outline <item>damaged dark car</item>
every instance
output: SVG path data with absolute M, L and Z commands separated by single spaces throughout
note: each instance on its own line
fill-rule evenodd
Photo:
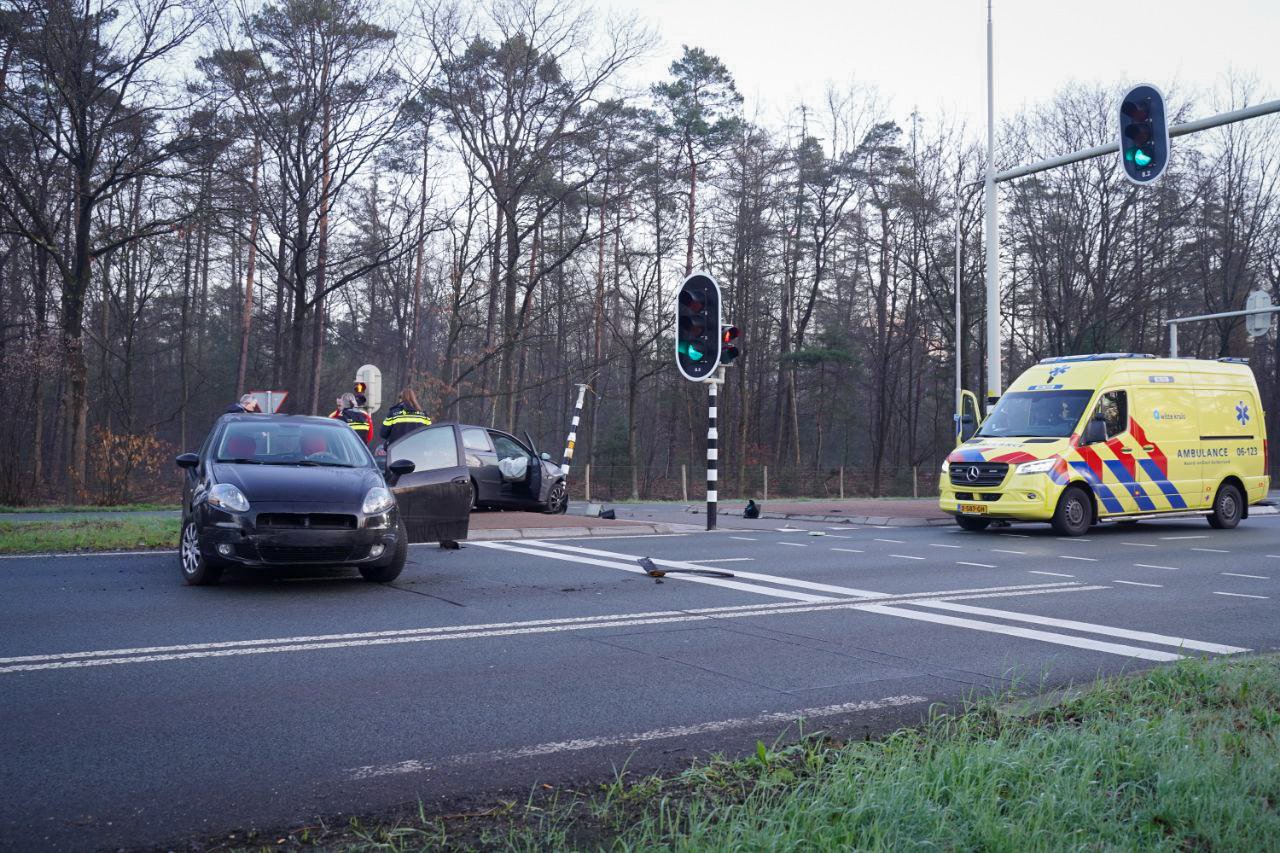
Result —
M 215 584 L 228 567 L 259 569 L 294 566 L 353 566 L 369 581 L 386 583 L 398 577 L 406 564 L 408 543 L 464 539 L 467 532 L 470 497 L 456 429 L 421 438 L 416 444 L 431 444 L 431 457 L 425 470 L 408 458 L 395 457 L 384 475 L 364 444 L 344 422 L 326 418 L 282 415 L 228 414 L 219 419 L 198 452 L 181 454 L 175 462 L 185 471 L 180 551 L 183 580 L 192 585 Z

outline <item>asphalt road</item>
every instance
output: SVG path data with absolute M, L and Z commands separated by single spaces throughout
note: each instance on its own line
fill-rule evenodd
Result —
M 1064 540 L 1037 526 L 973 535 L 954 528 L 882 528 L 764 522 L 712 534 L 473 543 L 458 551 L 416 548 L 404 576 L 394 586 L 370 586 L 353 573 L 293 572 L 289 577 L 233 576 L 214 589 L 182 586 L 174 554 L 2 559 L 0 569 L 0 848 L 60 849 L 159 844 L 253 828 L 303 824 L 317 815 L 375 811 L 421 798 L 427 804 L 558 781 L 611 777 L 614 767 L 667 768 L 711 749 L 744 749 L 789 730 L 795 717 L 853 733 L 874 732 L 922 718 L 932 700 L 951 701 L 1010 684 L 1051 687 L 1201 654 L 1236 654 L 1280 648 L 1280 517 L 1268 515 L 1219 533 L 1198 519 L 1103 527 L 1080 539 Z M 669 567 L 714 567 L 735 573 L 731 580 L 669 576 L 660 584 L 638 572 L 639 555 Z

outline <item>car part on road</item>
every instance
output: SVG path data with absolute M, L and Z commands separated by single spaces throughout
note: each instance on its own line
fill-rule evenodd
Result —
M 734 574 L 726 571 L 710 569 L 676 568 L 659 568 L 649 557 L 642 557 L 636 560 L 645 571 L 647 575 L 654 578 L 657 583 L 662 583 L 662 578 L 669 574 L 679 573 L 697 576 L 717 578 L 735 578 Z

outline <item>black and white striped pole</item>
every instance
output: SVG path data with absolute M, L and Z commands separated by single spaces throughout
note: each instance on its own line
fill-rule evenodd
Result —
M 717 520 L 718 486 L 718 432 L 717 428 L 718 408 L 718 388 L 723 379 L 723 367 L 716 376 L 707 381 L 709 398 L 707 444 L 707 483 L 706 530 L 711 531 L 716 530 Z
M 572 418 L 566 446 L 562 458 L 561 473 L 567 484 L 567 480 L 576 443 L 576 435 L 584 402 L 586 390 L 588 386 L 584 383 L 577 384 L 578 394 Z

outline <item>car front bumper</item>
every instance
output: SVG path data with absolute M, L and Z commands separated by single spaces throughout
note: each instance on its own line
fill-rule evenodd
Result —
M 198 523 L 201 552 L 207 560 L 217 563 L 266 568 L 291 566 L 360 565 L 385 566 L 394 559 L 402 532 L 397 507 L 383 514 L 366 515 L 344 507 L 296 504 L 280 505 L 254 504 L 247 513 L 232 513 L 206 506 Z M 355 518 L 354 526 L 348 527 L 279 524 L 281 517 L 314 518 L 318 516 Z

